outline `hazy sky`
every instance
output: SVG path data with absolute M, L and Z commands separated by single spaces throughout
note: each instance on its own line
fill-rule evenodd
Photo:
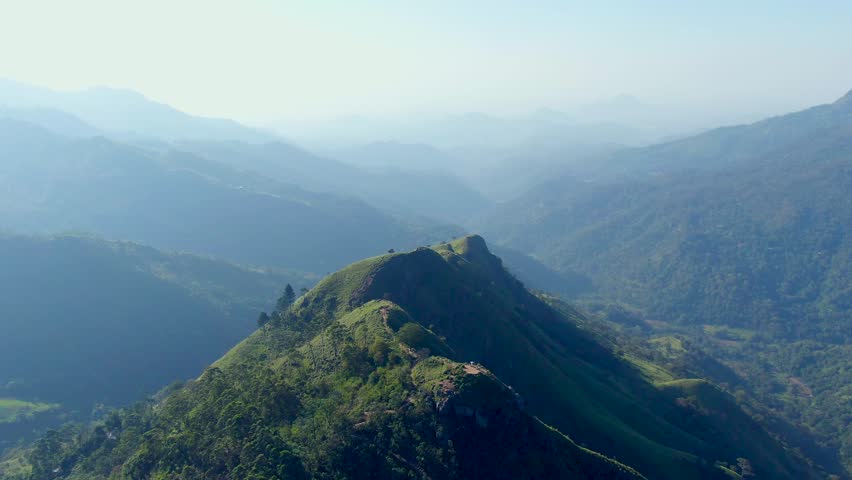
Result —
M 192 113 L 257 120 L 363 114 L 453 111 L 514 112 L 544 106 L 558 108 L 628 92 L 648 102 L 685 106 L 780 111 L 828 101 L 852 88 L 852 3 L 848 1 L 586 1 L 390 1 L 156 0 L 134 1 L 110 0 L 0 0 L 0 76 L 61 90 L 101 85 L 133 89 Z

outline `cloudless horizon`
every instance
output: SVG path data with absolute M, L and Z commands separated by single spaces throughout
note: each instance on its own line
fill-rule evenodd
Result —
M 232 118 L 254 124 L 280 120 L 322 119 L 356 115 L 381 116 L 478 111 L 499 114 L 516 114 L 543 108 L 567 109 L 628 93 L 646 103 L 700 114 L 761 115 L 784 112 L 831 101 L 852 89 L 852 4 L 845 2 L 707 2 L 701 5 L 667 1 L 643 2 L 609 2 L 608 6 L 556 1 L 530 2 L 282 2 L 262 1 L 230 2 L 119 2 L 114 1 L 36 2 L 2 2 L 5 13 L 0 20 L 0 77 L 59 90 L 75 90 L 98 86 L 135 90 L 152 99 L 197 115 Z

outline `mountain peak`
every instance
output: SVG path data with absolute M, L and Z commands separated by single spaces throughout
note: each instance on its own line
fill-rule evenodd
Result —
M 454 240 L 456 241 L 451 242 L 456 252 L 463 255 L 469 253 L 477 254 L 484 253 L 490 253 L 490 252 L 484 239 L 479 234 L 471 234 Z
M 481 268 L 485 268 L 489 275 L 502 277 L 501 273 L 503 269 L 502 260 L 490 252 L 485 240 L 480 235 L 474 234 L 470 234 L 452 241 L 445 245 L 439 245 L 435 247 L 439 252 L 443 249 L 447 249 L 454 254 L 473 264 L 477 265 Z

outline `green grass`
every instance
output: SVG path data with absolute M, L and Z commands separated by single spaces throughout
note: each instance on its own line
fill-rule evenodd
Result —
M 0 458 L 0 479 L 26 478 L 30 473 L 32 468 L 24 459 L 24 452 L 18 449 L 14 449 L 7 452 Z
M 58 408 L 59 404 L 53 404 L 37 402 L 33 402 L 16 399 L 6 398 L 0 398 L 0 424 L 5 423 L 12 423 L 30 417 L 34 415 L 52 410 Z
M 707 324 L 702 326 L 703 331 L 704 333 L 720 340 L 731 341 L 747 341 L 754 337 L 756 333 L 755 331 L 743 328 L 736 328 L 723 325 L 711 325 Z
M 664 336 L 660 337 L 657 337 L 650 340 L 652 344 L 659 346 L 667 350 L 680 353 L 686 351 L 683 344 L 682 340 L 676 337 L 670 336 Z
M 622 358 L 638 369 L 643 378 L 654 384 L 671 381 L 675 378 L 670 372 L 656 364 L 633 355 L 627 354 L 622 356 Z

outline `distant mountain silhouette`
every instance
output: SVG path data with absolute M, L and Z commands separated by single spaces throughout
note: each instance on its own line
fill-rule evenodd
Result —
M 153 101 L 134 91 L 101 87 L 71 92 L 61 92 L 0 79 L 0 108 L 33 109 L 50 109 L 61 110 L 78 117 L 83 121 L 105 132 L 140 137 L 155 137 L 167 139 L 227 139 L 254 142 L 270 141 L 276 138 L 273 134 L 257 129 L 244 126 L 232 120 L 200 117 L 187 114 L 167 105 Z

